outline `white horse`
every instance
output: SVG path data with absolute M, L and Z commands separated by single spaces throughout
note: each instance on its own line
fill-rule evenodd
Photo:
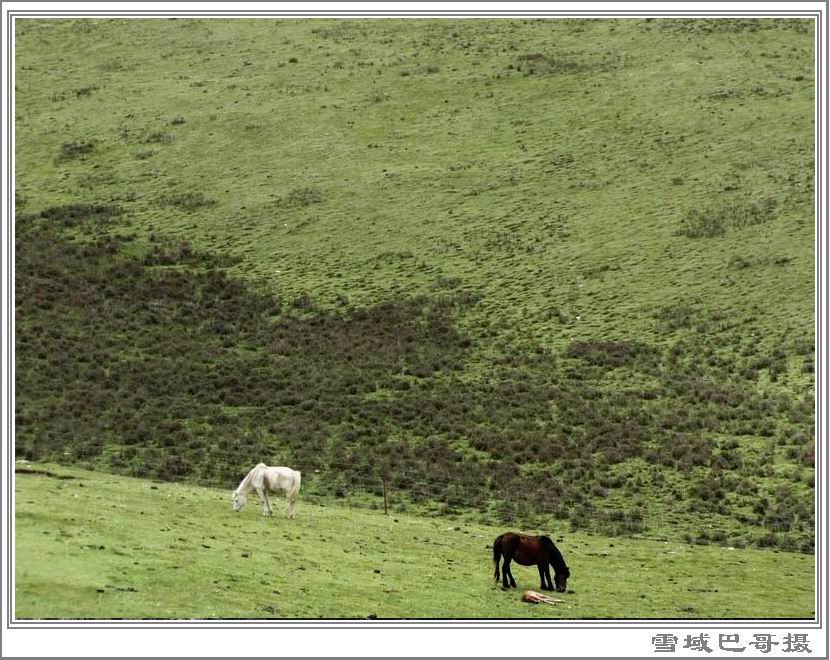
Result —
M 284 491 L 288 502 L 288 518 L 295 518 L 296 502 L 301 483 L 301 472 L 285 467 L 268 467 L 263 463 L 259 463 L 246 475 L 233 494 L 232 510 L 238 512 L 246 503 L 246 496 L 254 489 L 263 501 L 263 515 L 273 515 L 267 492 Z

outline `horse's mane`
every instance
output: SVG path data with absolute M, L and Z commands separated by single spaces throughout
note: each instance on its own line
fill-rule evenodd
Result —
M 235 492 L 244 494 L 248 492 L 253 488 L 249 485 L 253 479 L 255 474 L 267 467 L 264 463 L 259 463 L 250 470 L 240 483 Z
M 551 553 L 551 563 L 553 564 L 555 571 L 568 570 L 563 557 L 561 553 L 555 545 L 550 537 L 544 535 L 539 537 L 540 543 Z

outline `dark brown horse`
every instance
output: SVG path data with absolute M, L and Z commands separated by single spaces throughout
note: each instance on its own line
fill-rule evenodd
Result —
M 502 555 L 504 559 L 501 574 L 502 584 L 505 589 L 517 586 L 510 569 L 510 563 L 514 560 L 518 563 L 525 566 L 537 565 L 540 577 L 542 590 L 554 590 L 549 570 L 549 564 L 554 567 L 555 591 L 560 592 L 566 591 L 566 584 L 570 573 L 560 552 L 548 536 L 532 536 L 511 532 L 507 532 L 496 538 L 493 547 L 493 553 L 495 565 L 495 578 L 497 582 L 500 578 L 499 571 L 499 560 Z

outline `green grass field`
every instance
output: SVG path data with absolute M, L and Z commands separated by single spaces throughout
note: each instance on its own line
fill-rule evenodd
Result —
M 17 618 L 130 618 L 362 619 L 375 618 L 534 618 L 577 619 L 610 618 L 811 618 L 813 614 L 813 558 L 802 554 L 605 538 L 579 533 L 553 533 L 571 571 L 568 593 L 554 594 L 565 602 L 552 605 L 530 605 L 519 601 L 522 589 L 539 589 L 536 567 L 513 567 L 519 589 L 504 591 L 493 581 L 492 542 L 504 529 L 435 517 L 431 518 L 339 506 L 329 502 L 300 502 L 295 520 L 284 518 L 284 501 L 274 502 L 275 516 L 265 519 L 255 498 L 237 515 L 230 510 L 230 491 L 124 478 L 48 464 L 30 464 L 16 475 L 15 612 Z
M 341 295 L 360 305 L 432 290 L 447 279 L 483 294 L 482 302 L 468 322 L 476 327 L 510 325 L 522 341 L 556 348 L 572 338 L 659 339 L 651 312 L 670 301 L 698 301 L 703 309 L 746 318 L 754 308 L 768 311 L 750 324 L 770 343 L 786 328 L 798 333 L 812 313 L 812 297 L 800 288 L 812 275 L 812 194 L 813 152 L 812 29 L 807 21 L 707 22 L 672 20 L 281 21 L 277 20 L 22 21 L 17 30 L 18 190 L 36 208 L 77 200 L 119 202 L 129 210 L 132 231 L 158 230 L 202 247 L 244 258 L 234 271 L 287 298 L 304 293 L 329 306 Z M 774 218 L 727 230 L 717 243 L 675 236 L 689 212 L 754 204 L 774 201 Z M 62 158 L 66 145 L 91 145 L 89 153 Z M 734 256 L 749 260 L 748 268 L 729 267 Z M 194 194 L 196 204 L 164 203 Z M 567 322 L 549 314 L 559 309 Z
M 327 536 L 350 501 L 348 534 L 391 523 L 375 514 L 384 473 L 393 493 L 393 516 L 423 530 L 457 525 L 482 531 L 481 551 L 498 529 L 553 529 L 585 547 L 572 616 L 809 616 L 815 535 L 814 330 L 814 25 L 801 19 L 308 20 L 307 19 L 18 19 L 15 24 L 16 456 L 93 470 L 116 491 L 126 476 L 170 483 L 148 493 L 225 493 L 257 462 L 292 465 L 308 476 L 301 538 Z M 486 555 L 469 557 L 465 587 L 428 587 L 429 550 L 397 553 L 397 585 L 378 616 L 442 616 L 443 609 L 493 617 L 493 601 L 514 617 L 526 609 L 487 582 Z M 756 598 L 738 585 L 750 570 L 776 565 L 784 556 L 792 579 Z M 113 578 L 99 595 L 98 616 L 151 602 Z M 695 561 L 655 598 L 642 588 L 672 560 L 654 540 Z M 230 604 L 215 616 L 255 616 L 258 608 L 279 607 L 279 616 L 305 616 L 303 599 L 268 601 Z M 734 588 L 691 592 L 723 557 L 734 557 Z M 644 559 L 634 572 L 601 573 L 616 556 L 599 548 L 612 543 Z M 383 582 L 372 573 L 364 584 L 359 553 L 338 577 L 359 591 Z M 325 606 L 322 581 L 313 600 L 314 616 L 357 616 L 345 601 Z M 213 616 L 181 605 L 172 591 L 155 608 L 171 616 Z M 172 526 L 153 499 L 145 508 L 152 531 Z M 224 519 L 223 503 L 207 524 L 230 531 L 248 517 Z M 29 537 L 51 546 L 57 537 L 33 518 Z M 188 575 L 187 540 L 166 573 Z M 105 548 L 138 529 L 114 520 Z M 18 563 L 23 588 L 44 565 Z M 198 542 L 192 561 L 225 562 Z M 77 550 L 77 560 L 107 556 L 120 567 L 124 556 Z M 86 602 L 73 596 L 53 601 L 56 608 Z M 264 531 L 289 523 L 252 519 Z M 235 567 L 272 559 L 256 553 Z

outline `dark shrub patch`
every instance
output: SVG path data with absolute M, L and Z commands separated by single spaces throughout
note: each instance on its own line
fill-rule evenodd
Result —
M 79 88 L 74 90 L 76 97 L 83 97 L 91 95 L 95 91 L 99 90 L 98 86 L 87 86 Z
M 686 213 L 676 234 L 692 238 L 710 238 L 724 234 L 728 227 L 738 229 L 767 222 L 774 217 L 778 204 L 774 198 L 766 198 L 765 200 L 717 205 L 706 209 L 691 209 Z
M 144 135 L 141 141 L 146 144 L 157 144 L 173 142 L 176 135 L 162 131 L 153 131 Z
M 82 203 L 75 203 L 61 206 L 50 207 L 41 211 L 40 217 L 54 223 L 58 223 L 65 227 L 75 226 L 82 221 L 89 220 L 105 222 L 114 216 L 120 215 L 123 211 L 119 206 Z
M 653 347 L 630 342 L 588 341 L 586 342 L 573 342 L 568 348 L 566 354 L 570 357 L 578 358 L 591 365 L 609 368 L 614 368 L 624 366 L 631 366 L 647 371 L 653 371 L 659 364 L 659 355 Z
M 654 316 L 658 323 L 658 328 L 663 332 L 671 332 L 680 328 L 689 327 L 692 325 L 694 318 L 694 309 L 691 303 L 687 301 L 684 301 L 663 306 L 656 311 Z
M 77 159 L 92 153 L 95 149 L 95 143 L 91 141 L 81 142 L 64 143 L 61 147 L 60 151 L 57 157 L 58 161 Z
M 190 192 L 186 193 L 180 193 L 162 196 L 157 202 L 163 206 L 171 206 L 179 208 L 183 210 L 189 211 L 204 207 L 215 205 L 217 201 L 204 195 L 202 192 Z
M 300 187 L 292 190 L 283 198 L 280 198 L 276 203 L 277 206 L 281 206 L 287 208 L 300 208 L 314 204 L 318 204 L 324 202 L 324 197 L 322 192 L 319 188 L 313 187 Z
M 720 213 L 709 211 L 701 211 L 697 209 L 691 209 L 685 216 L 682 221 L 681 228 L 676 231 L 676 234 L 692 238 L 710 238 L 724 234 L 726 230 L 726 224 L 723 217 Z
M 354 419 L 364 419 L 369 426 L 355 437 L 361 455 L 381 441 L 384 426 L 381 411 L 365 405 L 364 396 L 380 384 L 391 389 L 397 373 L 423 363 L 458 369 L 465 349 L 450 320 L 455 303 L 423 299 L 394 302 L 344 315 L 304 309 L 302 318 L 294 317 L 273 298 L 254 294 L 216 270 L 152 272 L 140 261 L 118 254 L 118 241 L 102 241 L 92 247 L 64 243 L 51 225 L 22 227 L 18 253 L 18 399 L 21 404 L 17 440 L 32 456 L 102 462 L 103 428 L 107 443 L 138 451 L 128 463 L 120 452 L 109 467 L 167 479 L 208 479 L 223 483 L 239 478 L 239 471 L 273 451 L 267 443 L 276 436 L 282 444 L 280 454 L 305 466 L 327 467 L 329 460 L 319 447 L 337 426 Z M 177 245 L 157 238 L 145 261 L 149 266 L 170 260 L 195 264 L 210 260 L 185 244 Z M 84 218 L 96 209 L 86 205 L 47 210 L 46 217 Z M 426 455 L 410 467 L 420 479 L 432 469 Z M 186 414 L 193 434 L 165 421 Z M 247 433 L 247 441 L 217 445 L 217 439 L 238 437 Z M 439 460 L 455 463 L 456 453 L 447 450 Z M 37 399 L 38 415 L 21 414 Z M 241 410 L 232 417 L 224 413 L 228 406 Z M 74 438 L 101 437 L 78 445 Z M 60 364 L 60 369 L 43 370 L 46 363 Z M 340 465 L 331 465 L 332 475 L 341 473 Z M 143 356 L 139 362 L 130 357 L 138 352 Z M 239 352 L 243 344 L 255 350 Z
M 622 59 L 614 53 L 606 53 L 600 58 L 588 58 L 580 52 L 570 51 L 561 51 L 548 53 L 533 52 L 518 57 L 510 67 L 529 76 L 534 75 L 542 76 L 586 73 L 607 71 L 618 68 L 622 65 Z

